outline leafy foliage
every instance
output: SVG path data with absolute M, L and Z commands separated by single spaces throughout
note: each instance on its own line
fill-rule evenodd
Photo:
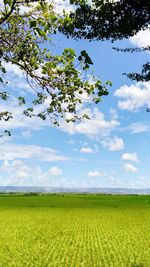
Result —
M 142 67 L 142 72 L 140 73 L 134 73 L 134 72 L 126 74 L 127 73 L 124 73 L 126 76 L 132 80 L 141 81 L 143 82 L 150 81 L 150 62 L 145 63 Z
M 142 67 L 142 69 L 141 73 L 133 73 L 135 72 L 130 73 L 126 74 L 128 73 L 122 73 L 125 75 L 130 79 L 132 80 L 145 82 L 150 81 L 150 62 L 146 62 Z M 148 51 L 146 52 L 150 51 L 150 46 L 146 46 L 148 47 L 138 48 L 124 48 L 126 49 L 112 48 L 115 50 L 119 52 L 121 51 L 122 52 L 128 52 L 132 53 L 137 52 L 143 52 Z
M 77 112 L 79 104 L 82 104 L 82 95 L 85 95 L 91 99 L 96 104 L 101 101 L 101 96 L 109 94 L 105 85 L 102 85 L 101 81 L 93 76 L 94 75 L 89 76 L 88 71 L 93 63 L 86 51 L 82 51 L 78 58 L 74 50 L 67 48 L 59 55 L 52 54 L 48 47 L 52 42 L 52 35 L 56 33 L 65 20 L 65 16 L 61 17 L 56 14 L 52 4 L 45 1 L 27 0 L 20 1 L 16 0 L 4 0 L 3 7 L 0 11 L 0 37 L 1 41 L 0 46 L 0 68 L 1 76 L 0 81 L 3 86 L 6 70 L 5 63 L 9 63 L 17 65 L 24 73 L 30 86 L 34 89 L 36 96 L 32 103 L 27 107 L 27 102 L 21 93 L 18 99 L 20 105 L 25 105 L 24 115 L 31 117 L 36 116 L 44 120 L 48 117 L 50 118 L 51 122 L 57 125 L 59 124 L 59 118 L 64 118 L 67 122 L 72 121 L 74 122 L 82 117 Z M 9 97 L 6 91 L 0 93 L 0 99 L 5 100 Z M 42 105 L 43 110 L 38 113 L 35 112 L 35 106 Z M 11 114 L 1 114 L 1 119 L 3 118 L 6 120 L 11 118 Z M 70 119 L 67 118 L 67 113 L 71 114 Z
M 95 39 L 98 40 L 111 39 L 113 40 L 127 38 L 132 36 L 140 30 L 148 27 L 150 20 L 150 0 L 121 0 L 117 1 L 103 0 L 94 0 L 90 1 L 82 0 L 71 0 L 71 3 L 77 6 L 76 10 L 67 16 L 72 20 L 66 20 L 63 25 L 62 30 L 67 36 L 72 36 L 76 38 L 85 38 L 91 40 Z
M 148 28 L 150 23 L 150 0 L 121 0 L 117 1 L 103 0 L 94 0 L 90 1 L 82 0 L 71 0 L 71 3 L 77 6 L 75 12 L 68 15 L 70 20 L 66 18 L 60 30 L 68 36 L 72 36 L 75 38 L 82 38 L 90 40 L 102 40 L 109 39 L 112 41 L 119 39 L 127 38 L 132 36 L 136 34 L 139 30 Z M 125 75 L 132 80 L 141 81 L 150 81 L 150 63 L 148 62 L 143 65 L 141 73 L 131 73 Z M 125 52 L 140 52 L 150 50 L 150 47 L 144 48 L 137 48 L 133 49 L 131 48 L 121 49 Z M 121 51 L 119 48 L 118 51 Z

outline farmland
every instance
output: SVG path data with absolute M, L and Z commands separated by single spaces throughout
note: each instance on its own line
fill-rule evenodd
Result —
M 150 267 L 150 196 L 113 196 L 91 195 L 76 195 L 72 194 L 60 195 L 35 195 L 31 196 L 19 195 L 5 195 L 0 195 L 0 267 L 97 267 Z

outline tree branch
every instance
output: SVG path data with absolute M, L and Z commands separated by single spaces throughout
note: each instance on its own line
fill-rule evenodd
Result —
M 16 2 L 16 0 L 13 0 L 12 5 L 10 10 L 0 21 L 0 25 L 6 21 L 12 13 L 14 9 Z

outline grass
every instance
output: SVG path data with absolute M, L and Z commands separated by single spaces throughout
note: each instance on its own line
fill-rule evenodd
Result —
M 81 267 L 150 267 L 150 196 L 116 196 L 94 195 L 54 194 L 52 195 L 33 195 L 28 196 L 20 195 L 0 195 L 0 267 Z

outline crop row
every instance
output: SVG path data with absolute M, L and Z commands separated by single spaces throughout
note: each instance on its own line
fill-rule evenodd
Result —
M 150 267 L 150 210 L 131 210 L 118 210 L 114 208 L 106 209 L 88 209 L 38 208 L 18 208 L 12 209 L 0 210 L 0 267 L 77 267 Z

